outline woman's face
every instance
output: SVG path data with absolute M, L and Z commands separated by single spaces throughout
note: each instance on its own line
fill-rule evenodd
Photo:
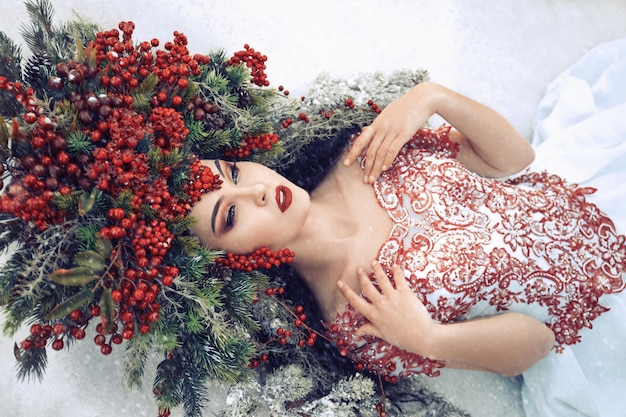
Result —
M 194 206 L 191 212 L 197 223 L 190 229 L 205 246 L 237 254 L 247 254 L 261 247 L 266 246 L 273 250 L 284 249 L 298 233 L 304 224 L 309 214 L 310 200 L 308 193 L 267 167 L 253 162 L 239 162 L 235 163 L 219 160 L 205 160 L 201 161 L 222 179 L 221 188 L 206 194 Z

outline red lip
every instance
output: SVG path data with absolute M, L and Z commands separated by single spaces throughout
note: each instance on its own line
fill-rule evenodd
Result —
M 285 212 L 290 206 L 292 202 L 292 193 L 290 189 L 284 186 L 277 186 L 276 189 L 275 198 L 278 206 L 281 212 Z

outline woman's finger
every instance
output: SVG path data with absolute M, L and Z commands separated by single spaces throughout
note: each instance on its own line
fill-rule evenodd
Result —
M 405 290 L 411 291 L 408 284 L 407 280 L 402 269 L 399 265 L 395 264 L 392 267 L 392 273 L 395 285 L 396 290 L 401 291 L 407 291 Z
M 379 154 L 385 146 L 386 134 L 382 132 L 377 131 L 371 140 L 367 149 L 365 164 L 364 169 L 364 181 L 367 183 L 373 183 L 377 177 L 373 177 L 372 173 L 373 167 Z
M 393 163 L 399 152 L 406 142 L 402 137 L 396 136 L 392 142 L 388 146 L 381 165 L 381 170 L 386 171 Z
M 375 261 L 371 265 L 378 283 L 384 295 L 385 294 L 389 294 L 393 291 L 393 287 L 389 278 L 387 274 L 384 270 L 379 262 Z
M 375 302 L 381 294 L 379 290 L 375 287 L 366 271 L 362 268 L 358 268 L 357 273 L 363 295 L 372 302 Z
M 383 168 L 385 158 L 389 150 L 390 145 L 394 142 L 394 137 L 388 135 L 380 139 L 378 147 L 374 150 L 371 146 L 368 150 L 366 165 L 364 174 L 368 178 L 367 182 L 372 183 L 377 179 L 385 168 Z
M 371 323 L 366 323 L 358 328 L 356 332 L 357 337 L 358 336 L 363 336 L 367 335 L 372 336 L 378 338 L 382 338 L 382 335 L 376 327 L 376 326 Z
M 374 136 L 375 132 L 371 126 L 367 126 L 362 129 L 360 133 L 353 143 L 346 155 L 344 161 L 344 165 L 347 166 L 351 165 L 362 153 L 369 145 Z
M 340 280 L 337 283 L 338 289 L 343 296 L 352 307 L 362 314 L 367 317 L 369 313 L 369 309 L 370 305 L 367 301 L 357 294 L 351 289 L 349 285 Z

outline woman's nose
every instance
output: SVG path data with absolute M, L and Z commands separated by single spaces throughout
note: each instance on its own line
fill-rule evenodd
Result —
M 266 188 L 264 184 L 260 183 L 256 183 L 248 185 L 242 187 L 238 187 L 241 194 L 246 197 L 252 198 L 256 205 L 262 206 L 266 204 Z

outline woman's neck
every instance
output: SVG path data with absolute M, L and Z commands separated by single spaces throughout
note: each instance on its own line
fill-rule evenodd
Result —
M 362 169 L 355 164 L 349 167 L 337 166 L 311 195 L 311 210 L 306 223 L 298 237 L 289 247 L 296 253 L 293 265 L 313 293 L 326 317 L 331 318 L 345 306 L 345 301 L 336 288 L 336 282 L 340 278 L 359 291 L 356 275 L 357 266 L 367 266 L 377 254 L 380 247 L 388 236 L 391 229 L 391 220 L 385 211 L 379 206 L 371 185 L 362 182 Z
M 350 214 L 350 207 L 349 196 L 345 189 L 345 182 L 342 175 L 335 169 L 326 179 L 311 195 L 311 209 L 307 221 L 293 246 L 296 254 L 294 265 L 307 282 L 312 281 L 310 284 L 321 281 L 320 277 L 326 277 L 336 274 L 331 273 L 340 268 L 349 254 L 350 244 L 358 230 L 358 225 Z

